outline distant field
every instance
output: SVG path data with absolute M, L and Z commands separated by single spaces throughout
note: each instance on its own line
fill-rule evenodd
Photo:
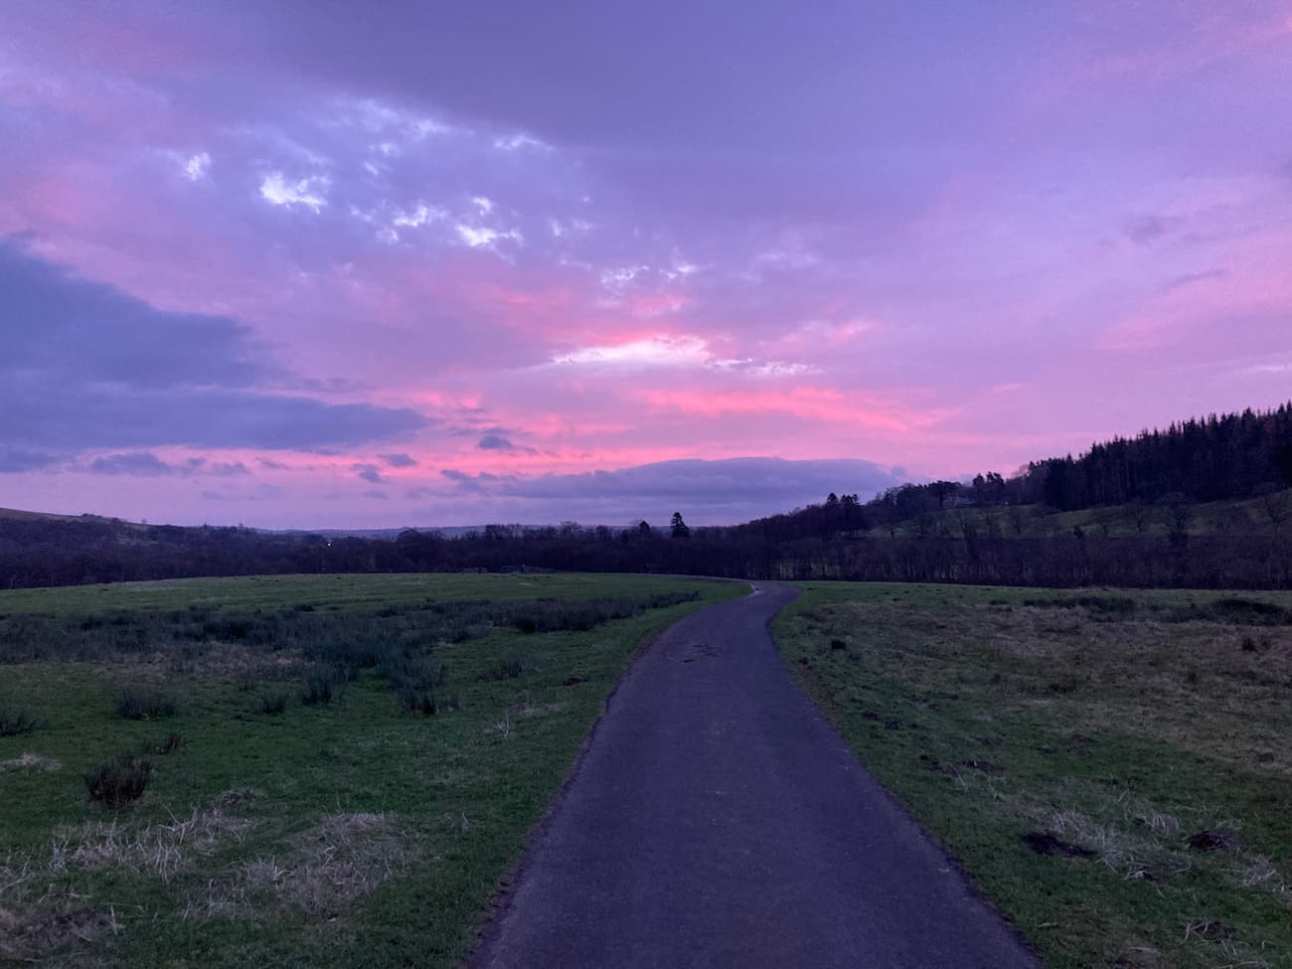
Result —
M 160 610 L 211 607 L 224 611 L 312 604 L 335 611 L 372 610 L 396 605 L 422 603 L 429 597 L 439 600 L 489 599 L 508 600 L 554 597 L 592 598 L 678 589 L 678 581 L 665 577 L 625 575 L 543 574 L 415 574 L 280 575 L 227 578 L 198 578 L 0 591 L 0 616 L 22 612 L 65 615 L 126 610 Z
M 1292 594 L 1261 593 L 1062 591 L 841 583 L 805 585 L 805 595 L 776 621 L 775 633 L 788 663 L 872 771 L 957 855 L 988 896 L 1015 922 L 1055 969 L 1292 967 Z
M 0 593 L 0 961 L 65 966 L 451 966 L 462 956 L 496 886 L 554 793 L 633 651 L 644 638 L 707 602 L 743 594 L 742 585 L 650 577 L 571 575 L 328 575 L 179 581 Z

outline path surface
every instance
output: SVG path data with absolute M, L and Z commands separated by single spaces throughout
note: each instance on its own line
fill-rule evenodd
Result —
M 568 790 L 525 861 L 511 902 L 489 932 L 473 964 L 490 969 L 771 969 L 940 969 L 1035 969 L 1036 964 L 996 916 L 967 890 L 960 875 L 865 771 L 792 680 L 773 646 L 766 624 L 795 594 L 782 586 L 762 585 L 753 595 L 702 610 L 673 627 L 640 658 L 617 691 Z

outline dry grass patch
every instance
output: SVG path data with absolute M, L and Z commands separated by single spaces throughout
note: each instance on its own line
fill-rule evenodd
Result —
M 57 829 L 51 842 L 49 870 L 56 873 L 71 869 L 92 870 L 115 867 L 146 873 L 167 882 L 183 871 L 190 870 L 199 862 L 234 841 L 240 841 L 255 824 L 250 819 L 234 816 L 220 806 L 195 809 L 188 817 L 142 826 L 121 823 L 115 820 L 106 822 L 89 822 L 70 828 Z
M 26 752 L 15 758 L 5 761 L 0 761 L 0 773 L 29 770 L 44 772 L 51 772 L 61 770 L 63 765 L 54 758 L 30 752 Z
M 238 863 L 210 882 L 188 902 L 181 916 L 186 919 L 255 918 L 261 914 L 285 910 L 296 911 L 317 920 L 330 919 L 346 913 L 356 901 L 372 893 L 411 860 L 410 841 L 389 814 L 357 812 L 327 815 L 313 828 L 294 839 L 281 855 L 264 856 Z

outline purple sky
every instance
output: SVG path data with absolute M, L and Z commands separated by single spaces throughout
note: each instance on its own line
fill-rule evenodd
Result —
M 0 506 L 161 520 L 301 527 L 662 519 L 677 508 L 697 523 L 738 520 L 820 499 L 827 490 L 872 492 L 902 478 L 999 470 L 1192 414 L 1274 404 L 1292 397 L 1292 0 L 940 3 L 624 3 L 72 2 L 8 0 L 0 40 Z

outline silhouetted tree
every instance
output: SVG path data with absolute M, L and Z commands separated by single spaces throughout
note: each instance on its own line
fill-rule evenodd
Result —
M 942 480 L 934 482 L 927 486 L 930 492 L 937 500 L 939 509 L 944 508 L 946 500 L 959 491 L 960 485 L 955 482 Z
M 671 522 L 671 530 L 673 538 L 689 538 L 691 534 L 690 528 L 686 525 L 680 512 L 675 512 L 672 517 Z

